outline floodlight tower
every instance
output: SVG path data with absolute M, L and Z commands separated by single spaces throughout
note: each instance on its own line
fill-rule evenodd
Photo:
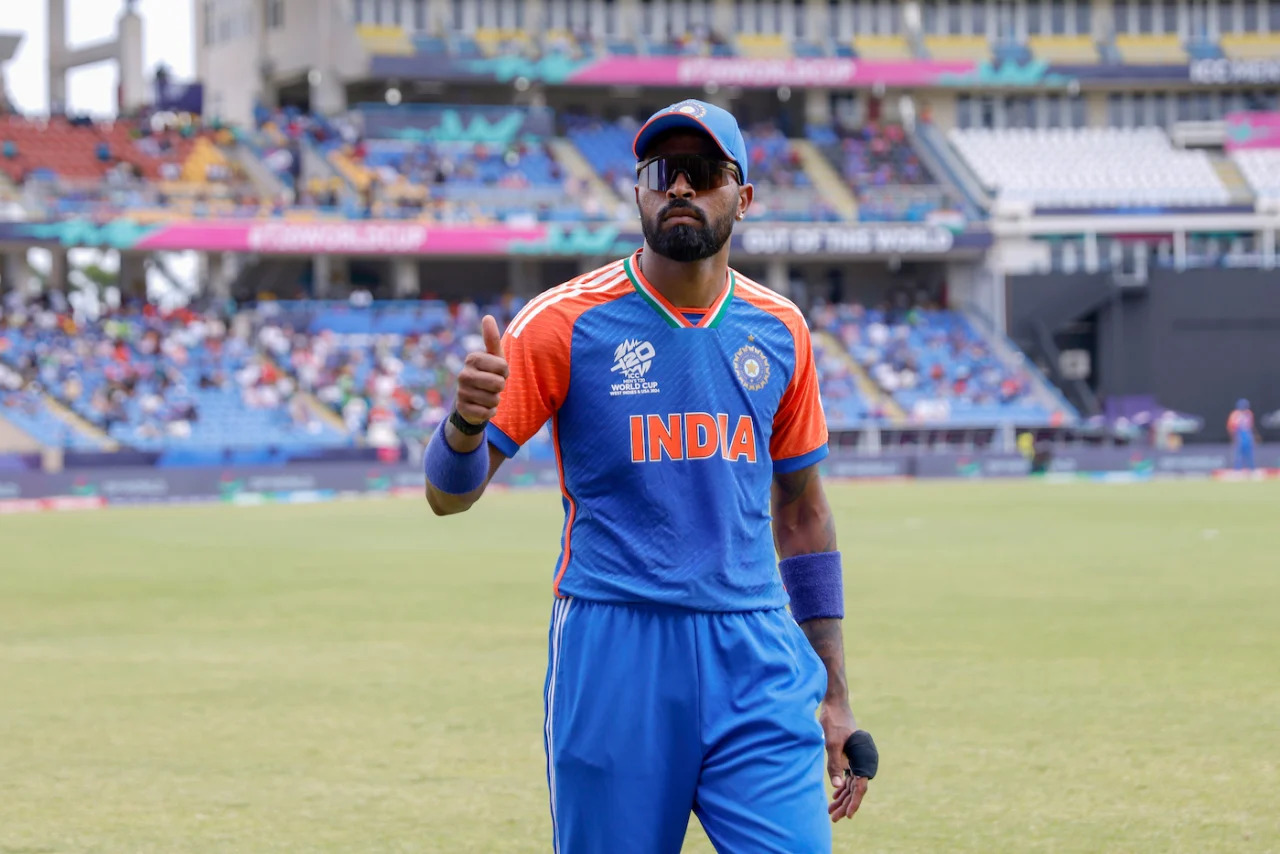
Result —
M 67 0 L 47 0 L 48 22 L 49 106 L 51 113 L 65 111 L 67 100 L 66 74 L 71 69 L 103 61 L 113 61 L 117 65 L 120 81 L 118 110 L 122 113 L 130 113 L 149 104 L 147 86 L 143 70 L 143 26 L 141 17 L 135 9 L 136 0 L 125 0 L 114 37 L 74 50 L 67 45 Z

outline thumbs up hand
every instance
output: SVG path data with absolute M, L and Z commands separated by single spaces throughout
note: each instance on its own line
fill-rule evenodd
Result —
M 482 425 L 489 421 L 494 415 L 509 372 L 508 364 L 504 358 L 501 338 L 496 319 L 487 314 L 482 321 L 482 328 L 485 350 L 469 353 L 457 381 L 456 408 L 461 418 L 474 425 Z

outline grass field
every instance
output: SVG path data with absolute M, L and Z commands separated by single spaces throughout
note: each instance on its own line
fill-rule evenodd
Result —
M 559 503 L 550 493 L 490 495 L 471 515 L 439 521 L 418 501 L 370 501 L 303 506 L 154 508 L 0 518 L 0 852 L 543 852 L 550 849 L 540 723 L 550 576 L 559 526 Z M 1280 852 L 1280 717 L 1280 484 L 1180 483 L 1117 487 L 1025 483 L 831 487 L 847 564 L 848 638 L 856 710 L 882 746 L 882 770 L 858 819 L 836 829 L 837 852 Z M 685 851 L 711 851 L 694 822 Z

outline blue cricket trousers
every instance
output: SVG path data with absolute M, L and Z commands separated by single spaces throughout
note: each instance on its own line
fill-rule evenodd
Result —
M 544 734 L 555 854 L 678 854 L 693 811 L 721 854 L 829 854 L 832 829 L 826 811 L 824 739 L 815 715 L 826 686 L 825 668 L 786 610 L 715 613 L 639 604 L 609 604 L 570 598 L 555 600 L 550 627 Z
M 1233 459 L 1233 465 L 1236 470 L 1248 469 L 1252 470 L 1255 466 L 1254 459 L 1254 443 L 1252 439 L 1246 440 L 1236 440 L 1235 445 Z

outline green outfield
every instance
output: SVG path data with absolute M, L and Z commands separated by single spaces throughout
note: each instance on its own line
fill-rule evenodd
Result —
M 492 495 L 467 516 L 436 520 L 422 501 L 380 500 L 301 506 L 144 508 L 0 518 L 0 852 L 472 852 L 496 854 L 550 850 L 540 721 L 550 573 L 558 537 L 560 504 L 553 494 Z M 832 487 L 847 568 L 848 638 L 856 710 L 881 744 L 882 770 L 858 819 L 836 831 L 837 852 L 1259 852 L 1280 850 L 1280 736 L 1280 484 L 1179 483 L 1126 486 L 964 483 Z M 711 851 L 694 824 L 685 851 Z

